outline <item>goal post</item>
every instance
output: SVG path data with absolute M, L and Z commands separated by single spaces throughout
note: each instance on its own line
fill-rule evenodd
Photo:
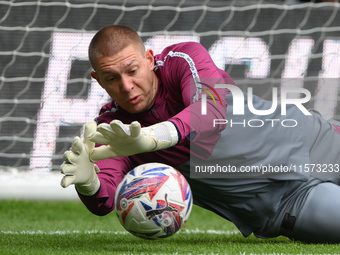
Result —
M 12 198 L 40 197 L 56 198 L 46 191 L 46 183 L 51 182 L 50 189 L 56 190 L 62 198 L 73 198 L 74 190 L 69 188 L 67 192 L 59 187 L 60 176 L 59 169 L 64 151 L 70 147 L 74 136 L 81 134 L 83 123 L 95 118 L 100 108 L 109 98 L 105 92 L 90 76 L 91 69 L 87 56 L 87 47 L 94 33 L 103 27 L 113 24 L 127 25 L 137 31 L 145 43 L 146 48 L 152 48 L 157 54 L 169 44 L 187 41 L 200 42 L 209 52 L 216 65 L 220 68 L 226 70 L 242 89 L 252 84 L 255 93 L 265 98 L 271 98 L 268 88 L 275 87 L 292 87 L 307 88 L 313 96 L 307 107 L 317 109 L 326 118 L 340 119 L 340 106 L 338 102 L 340 70 L 340 6 L 338 2 L 325 2 L 290 0 L 233 0 L 229 1 L 215 0 L 176 0 L 172 1 L 158 0 L 127 1 L 109 0 L 84 1 L 76 0 L 42 0 L 32 1 L 0 1 L 0 163 L 0 181 L 6 185 L 0 187 L 0 193 Z M 41 187 L 41 191 L 36 191 L 29 195 L 30 184 Z M 13 187 L 26 187 L 23 191 Z

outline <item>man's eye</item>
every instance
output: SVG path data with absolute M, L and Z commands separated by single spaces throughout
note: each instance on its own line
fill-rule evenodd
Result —
M 138 70 L 134 69 L 130 71 L 130 74 L 135 74 L 137 71 Z
M 106 80 L 111 82 L 115 80 L 115 77 L 110 77 L 106 79 Z

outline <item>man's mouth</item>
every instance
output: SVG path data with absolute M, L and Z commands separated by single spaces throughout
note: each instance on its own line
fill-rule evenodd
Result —
M 138 103 L 141 97 L 139 94 L 138 96 L 136 96 L 132 98 L 128 101 L 130 104 L 134 104 Z

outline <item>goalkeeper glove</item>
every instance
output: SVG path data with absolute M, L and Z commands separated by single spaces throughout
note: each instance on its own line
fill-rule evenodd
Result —
M 90 158 L 92 161 L 96 161 L 108 158 L 134 155 L 139 153 L 148 152 L 165 149 L 175 145 L 178 141 L 178 136 L 177 129 L 173 123 L 168 121 L 163 122 L 142 128 L 139 122 L 135 121 L 128 125 L 124 125 L 120 120 L 114 120 L 109 124 L 104 123 L 99 125 L 96 132 L 90 135 L 89 139 L 94 142 L 105 145 L 93 149 L 90 153 Z
M 61 181 L 61 186 L 65 188 L 72 184 L 75 184 L 77 191 L 81 194 L 87 196 L 93 195 L 98 191 L 100 186 L 100 182 L 97 176 L 99 169 L 94 163 L 90 161 L 89 157 L 89 153 L 96 145 L 88 139 L 88 135 L 95 132 L 97 125 L 95 121 L 90 121 L 85 125 L 84 138 L 84 144 L 79 137 L 75 137 L 72 146 L 69 150 L 65 152 L 63 158 L 64 162 L 61 166 L 61 172 L 64 176 Z

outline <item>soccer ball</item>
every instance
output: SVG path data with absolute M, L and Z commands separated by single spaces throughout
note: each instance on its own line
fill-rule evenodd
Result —
M 115 197 L 115 210 L 120 222 L 126 230 L 136 236 L 147 239 L 153 239 L 164 238 L 172 235 L 178 231 L 188 219 L 192 208 L 192 195 L 190 187 L 185 178 L 181 173 L 172 167 L 164 164 L 156 163 L 149 163 L 138 166 L 129 172 L 118 186 Z

